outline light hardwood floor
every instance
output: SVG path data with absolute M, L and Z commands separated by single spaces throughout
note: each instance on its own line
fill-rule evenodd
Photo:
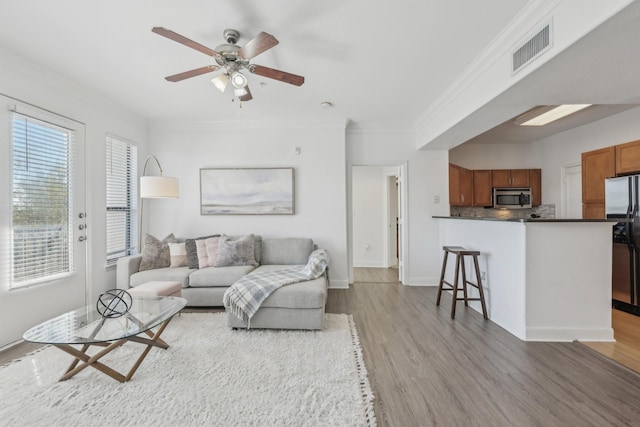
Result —
M 640 317 L 618 310 L 612 309 L 612 324 L 614 331 L 614 336 L 617 342 L 584 342 L 585 345 L 637 372 L 640 372 Z
M 327 312 L 353 314 L 374 393 L 376 414 L 379 426 L 607 426 L 640 425 L 640 375 L 608 359 L 580 343 L 534 343 L 521 341 L 473 310 L 459 306 L 455 321 L 449 318 L 450 298 L 444 297 L 440 308 L 435 306 L 436 289 L 429 287 L 409 287 L 394 283 L 356 282 L 348 289 L 330 289 L 327 304 Z M 11 356 L 0 352 L 0 363 L 20 356 L 20 350 L 13 349 Z
M 370 283 L 355 283 L 349 290 L 330 290 L 327 311 L 352 313 L 358 330 L 373 391 L 376 397 L 375 410 L 380 426 L 607 426 L 640 425 L 640 376 L 579 343 L 545 343 L 523 342 L 490 321 L 484 321 L 479 313 L 461 306 L 454 321 L 449 318 L 450 298 L 444 297 L 440 308 L 435 306 L 436 289 L 431 287 L 408 287 L 396 284 Z

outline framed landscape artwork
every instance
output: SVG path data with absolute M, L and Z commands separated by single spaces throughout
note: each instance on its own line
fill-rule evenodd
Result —
M 201 215 L 289 215 L 294 214 L 294 168 L 202 168 L 200 172 Z

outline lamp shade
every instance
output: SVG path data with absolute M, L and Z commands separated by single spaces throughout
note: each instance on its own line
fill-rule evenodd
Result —
M 156 176 L 142 176 L 140 179 L 140 198 L 178 198 L 179 194 L 178 179 L 174 177 Z

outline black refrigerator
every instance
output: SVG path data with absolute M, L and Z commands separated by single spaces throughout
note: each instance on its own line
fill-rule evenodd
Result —
M 605 202 L 607 218 L 620 220 L 613 228 L 612 279 L 612 307 L 640 316 L 640 213 L 639 209 L 640 181 L 640 175 L 605 179 Z

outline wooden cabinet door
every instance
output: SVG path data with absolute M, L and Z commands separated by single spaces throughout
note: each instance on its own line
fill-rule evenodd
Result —
M 606 219 L 605 210 L 605 203 L 583 203 L 583 219 Z
M 460 186 L 460 168 L 453 164 L 449 164 L 449 204 L 452 206 L 460 206 L 461 201 Z
M 486 206 L 492 206 L 492 170 L 473 170 L 473 206 L 485 207 Z
M 628 174 L 640 172 L 640 140 L 614 146 L 615 148 L 615 161 L 616 165 L 615 169 L 615 173 L 620 175 L 623 174 Z
M 519 170 L 511 170 L 510 173 L 511 179 L 510 183 L 510 187 L 521 188 L 526 188 L 530 186 L 529 173 L 529 169 L 521 169 Z
M 510 187 L 510 182 L 511 178 L 510 174 L 510 170 L 492 170 L 492 187 L 505 188 Z
M 602 204 L 602 208 L 604 213 L 605 191 L 604 184 L 606 178 L 615 177 L 615 146 L 605 148 L 588 152 L 582 153 L 582 200 L 583 204 L 592 204 L 590 203 Z M 583 205 L 583 217 L 586 209 Z
M 541 169 L 532 169 L 528 171 L 529 173 L 529 185 L 531 189 L 532 195 L 532 206 L 539 206 L 542 204 L 541 193 Z
M 473 200 L 473 172 L 470 170 L 464 168 L 460 168 L 460 184 L 461 202 L 460 206 L 472 206 Z

